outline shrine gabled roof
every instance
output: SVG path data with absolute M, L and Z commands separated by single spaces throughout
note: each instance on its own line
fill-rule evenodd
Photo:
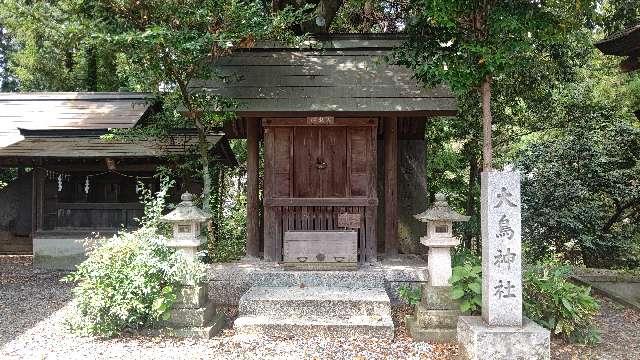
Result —
M 620 62 L 620 67 L 623 72 L 630 72 L 640 69 L 640 23 L 638 25 L 628 28 L 595 44 L 595 46 L 605 54 L 610 55 L 627 57 Z
M 20 141 L 0 149 L 0 158 L 31 159 L 56 158 L 151 158 L 185 154 L 197 144 L 197 136 L 193 133 L 176 134 L 164 139 L 108 140 L 94 133 L 83 135 L 78 134 L 61 136 L 50 133 L 53 131 L 40 131 L 27 133 L 24 139 Z M 214 149 L 217 143 L 224 138 L 224 133 L 216 133 L 207 135 L 210 151 Z
M 595 43 L 596 47 L 605 54 L 609 55 L 624 56 L 640 56 L 640 24 L 638 24 L 613 35 L 599 42 Z
M 213 62 L 214 79 L 194 81 L 189 84 L 192 91 L 202 91 L 236 100 L 239 105 L 237 111 L 240 116 L 323 113 L 383 114 L 387 113 L 423 115 L 454 115 L 456 111 L 456 102 L 453 94 L 445 87 L 423 88 L 415 78 L 411 70 L 403 66 L 390 64 L 388 58 L 394 48 L 401 44 L 401 38 L 394 36 L 348 36 L 342 35 L 311 40 L 300 47 L 293 48 L 277 43 L 258 43 L 253 48 L 242 50 Z
M 69 92 L 65 93 L 0 93 L 0 147 L 4 147 L 24 139 L 19 129 L 36 130 L 87 130 L 125 128 L 132 128 L 147 114 L 151 106 L 149 100 L 149 94 L 139 93 L 92 93 Z

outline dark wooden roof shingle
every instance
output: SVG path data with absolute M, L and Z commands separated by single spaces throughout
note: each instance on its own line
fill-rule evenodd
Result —
M 24 139 L 18 129 L 41 130 L 76 129 L 82 130 L 122 128 L 133 128 L 150 108 L 149 95 L 140 93 L 0 93 L 0 148 L 9 145 Z
M 181 155 L 186 153 L 197 144 L 197 136 L 189 134 L 187 135 L 175 135 L 167 139 L 157 140 L 104 140 L 99 137 L 89 136 L 44 136 L 26 137 L 25 139 L 0 149 L 0 158 L 8 157 L 13 158 L 109 158 L 153 158 L 174 155 Z M 221 133 L 208 135 L 208 139 L 211 150 L 225 136 Z
M 389 64 L 385 59 L 392 49 L 367 48 L 292 49 L 262 49 L 240 52 L 221 59 L 214 64 L 215 71 L 219 72 L 223 79 L 193 81 L 190 86 L 194 91 L 203 91 L 234 99 L 239 103 L 238 113 L 242 116 L 293 113 L 339 112 L 344 113 L 406 113 L 432 115 L 453 115 L 456 111 L 455 97 L 444 87 L 429 89 L 422 87 L 413 77 L 413 72 L 402 66 Z

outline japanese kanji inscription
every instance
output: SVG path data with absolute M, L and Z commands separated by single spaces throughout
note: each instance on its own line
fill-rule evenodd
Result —
M 482 173 L 482 191 L 481 200 L 483 251 L 483 300 L 482 317 L 489 326 L 522 326 L 522 291 L 521 268 L 521 215 L 520 178 L 517 173 L 495 171 Z

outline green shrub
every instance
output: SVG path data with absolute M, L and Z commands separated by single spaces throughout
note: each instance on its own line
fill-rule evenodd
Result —
M 546 261 L 528 268 L 523 274 L 523 311 L 527 317 L 558 335 L 563 336 L 570 341 L 591 344 L 599 342 L 599 334 L 593 325 L 594 318 L 597 313 L 599 306 L 597 302 L 590 294 L 590 288 L 575 285 L 568 280 L 570 267 L 561 265 L 556 261 Z M 452 298 L 461 300 L 461 312 L 480 313 L 482 304 L 481 299 L 482 280 L 481 258 L 468 250 L 461 249 L 455 252 L 453 258 L 453 274 L 450 280 L 452 287 Z
M 77 270 L 66 277 L 64 280 L 78 282 L 73 292 L 75 311 L 67 322 L 72 330 L 86 335 L 113 336 L 125 330 L 136 329 L 150 325 L 159 320 L 168 318 L 169 310 L 176 298 L 176 285 L 181 284 L 195 284 L 201 282 L 206 271 L 203 264 L 188 258 L 165 245 L 166 238 L 158 234 L 157 217 L 162 213 L 153 208 L 164 207 L 165 187 L 171 184 L 163 181 L 163 188 L 145 208 L 145 221 L 140 229 L 132 232 L 122 231 L 113 237 L 106 239 L 98 239 L 88 254 L 88 259 L 78 266 Z
M 422 292 L 420 287 L 415 287 L 408 285 L 403 285 L 398 288 L 398 296 L 407 303 L 412 306 L 414 306 L 420 303 L 422 296 Z
M 572 341 L 591 344 L 599 342 L 599 334 L 592 324 L 599 308 L 597 301 L 590 295 L 590 288 L 576 285 L 567 280 L 570 269 L 568 266 L 560 266 L 553 261 L 536 265 L 526 270 L 523 276 L 523 301 L 524 311 L 527 317 L 557 334 L 563 336 Z
M 452 276 L 449 281 L 452 286 L 451 295 L 452 299 L 460 301 L 460 310 L 465 313 L 469 313 L 473 314 L 478 313 L 482 305 L 482 284 L 481 275 L 482 269 L 480 265 L 476 265 L 472 263 L 468 262 L 461 265 L 453 267 Z
M 246 239 L 247 235 L 246 228 L 247 217 L 246 210 L 246 196 L 243 194 L 237 194 L 234 196 L 230 196 L 228 203 L 229 206 L 224 208 L 222 212 L 222 217 L 218 223 L 218 230 L 214 240 L 209 245 L 208 261 L 212 262 L 229 262 L 241 259 L 246 253 Z
M 453 299 L 460 301 L 460 311 L 467 313 L 475 314 L 479 313 L 482 303 L 481 293 L 482 295 L 481 262 L 481 258 L 471 251 L 462 247 L 458 247 L 455 251 L 452 257 L 452 277 L 448 280 L 452 287 L 451 295 Z

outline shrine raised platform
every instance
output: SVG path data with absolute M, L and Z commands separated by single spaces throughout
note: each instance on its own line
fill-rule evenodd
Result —
M 244 294 L 253 286 L 276 287 L 337 287 L 361 289 L 383 287 L 386 291 L 392 303 L 400 303 L 397 292 L 398 288 L 403 285 L 419 286 L 428 281 L 427 263 L 422 257 L 414 255 L 401 255 L 394 259 L 384 259 L 372 265 L 366 264 L 353 271 L 342 270 L 326 271 L 291 271 L 276 263 L 260 261 L 244 261 L 210 265 L 208 270 L 209 292 L 209 298 L 217 304 L 230 305 L 237 305 Z

